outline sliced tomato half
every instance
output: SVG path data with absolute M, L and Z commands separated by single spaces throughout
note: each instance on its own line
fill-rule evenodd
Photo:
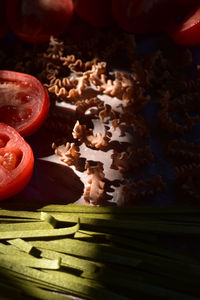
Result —
M 191 46 L 200 45 L 200 5 L 199 5 L 191 12 L 190 12 L 188 16 L 179 24 L 173 27 L 169 30 L 169 34 L 175 42 L 179 44 Z
M 21 39 L 27 42 L 33 43 L 37 43 L 48 42 L 51 35 L 56 36 L 60 36 L 65 30 L 69 24 L 72 18 L 74 10 L 73 1 L 71 0 L 8 0 L 7 10 L 8 20 L 9 25 L 14 33 Z
M 5 123 L 13 127 L 22 135 L 27 136 L 35 132 L 42 124 L 47 116 L 49 109 L 49 97 L 46 89 L 38 79 L 33 76 L 26 74 L 12 71 L 0 70 L 0 122 Z
M 32 175 L 33 170 L 34 160 L 33 153 L 31 148 L 19 133 L 13 128 L 5 124 L 0 123 L 0 200 L 3 200 L 12 196 L 16 194 L 22 190 L 28 183 Z

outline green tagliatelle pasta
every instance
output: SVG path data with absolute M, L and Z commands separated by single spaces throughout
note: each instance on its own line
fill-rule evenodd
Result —
M 172 299 L 197 300 L 200 296 L 198 279 L 200 275 L 200 262 L 198 258 L 182 251 L 171 245 L 166 246 L 160 239 L 160 234 L 178 238 L 183 235 L 188 237 L 199 236 L 200 229 L 198 220 L 199 216 L 199 210 L 180 208 L 150 208 L 142 207 L 133 209 L 110 207 L 86 207 L 79 205 L 56 206 L 52 205 L 38 211 L 28 211 L 26 217 L 24 212 L 16 211 L 0 210 L 0 260 L 1 288 L 6 291 L 10 282 L 19 297 L 33 296 L 37 299 L 58 299 L 63 300 L 68 298 L 68 294 L 88 299 L 112 299 L 127 300 L 131 298 L 134 293 L 138 298 L 150 296 L 154 299 Z

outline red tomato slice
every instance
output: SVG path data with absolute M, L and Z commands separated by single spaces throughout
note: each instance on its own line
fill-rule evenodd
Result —
M 181 23 L 173 28 L 170 29 L 169 34 L 176 43 L 189 46 L 200 45 L 200 6 L 199 6 L 193 10 Z
M 167 0 L 112 0 L 112 10 L 114 18 L 120 27 L 129 32 L 140 34 L 145 34 L 150 32 L 163 31 L 172 21 L 178 17 L 182 17 L 198 0 L 190 0 L 192 1 L 184 0 L 173 0 L 175 1 Z
M 0 12 L 0 39 L 7 33 L 8 29 L 8 24 L 6 16 L 6 6 L 7 0 L 1 0 L 0 3 L 1 7 Z
M 11 71 L 0 70 L 0 122 L 5 123 L 15 128 L 21 135 L 26 136 L 30 135 L 38 129 L 42 124 L 47 116 L 49 109 L 49 103 L 50 103 L 48 94 L 45 88 L 39 80 L 32 76 L 27 74 Z
M 81 18 L 83 20 L 93 26 L 98 27 L 105 27 L 110 25 L 113 23 L 113 19 L 111 9 L 111 0 L 103 0 L 99 1 L 93 0 L 75 0 L 74 3 L 74 7 L 76 12 Z
M 73 2 L 72 0 L 8 0 L 7 10 L 8 20 L 10 26 L 14 33 L 21 39 L 28 42 L 33 43 L 38 43 L 45 42 L 49 41 L 50 36 L 52 35 L 56 37 L 61 35 L 65 30 L 69 24 L 72 18 L 74 9 Z
M 0 123 L 0 200 L 5 199 L 14 195 L 21 191 L 28 183 L 32 175 L 34 162 L 34 159 L 31 147 L 30 147 L 15 129 L 5 124 Z

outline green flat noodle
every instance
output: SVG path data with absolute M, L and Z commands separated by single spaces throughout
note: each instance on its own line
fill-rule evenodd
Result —
M 158 220 L 160 221 L 138 221 L 127 219 L 129 220 L 119 220 L 115 222 L 111 219 L 102 219 L 82 217 L 74 215 L 70 216 L 63 214 L 59 215 L 52 213 L 52 215 L 59 221 L 63 221 L 71 223 L 77 222 L 79 218 L 81 225 L 81 229 L 86 229 L 82 227 L 87 225 L 90 229 L 93 228 L 93 231 L 99 229 L 103 230 L 104 228 L 117 230 L 138 231 L 152 233 L 164 234 L 183 235 L 200 235 L 200 225 L 198 228 L 198 224 L 192 225 L 178 223 Z
M 75 269 L 87 271 L 87 272 L 91 273 L 95 272 L 97 268 L 100 264 L 97 264 L 93 262 L 88 261 L 84 259 L 77 258 L 70 255 L 63 254 L 55 251 L 46 250 L 41 248 L 40 249 L 35 248 L 35 250 L 40 252 L 40 256 L 45 258 L 54 259 L 61 259 L 61 260 L 60 264 L 63 265 L 71 267 Z M 12 255 L 18 255 L 23 256 L 26 254 L 16 249 L 6 245 L 0 243 L 0 252 L 2 253 L 6 253 Z M 8 242 L 13 245 L 26 252 L 28 253 L 30 252 L 25 251 L 24 247 L 21 247 L 21 243 L 15 242 L 19 239 L 15 240 L 9 240 Z M 27 245 L 27 249 L 32 249 L 33 247 L 29 241 L 29 243 L 24 241 L 23 242 Z M 29 257 L 31 256 L 26 256 Z
M 169 263 L 168 266 L 163 264 L 161 267 L 159 264 L 155 265 L 146 263 L 144 267 L 140 266 L 140 270 L 142 274 L 143 272 L 143 277 L 148 277 L 149 276 L 148 281 L 150 281 L 154 279 L 154 284 L 157 285 L 165 286 L 170 289 L 173 289 L 192 294 L 198 294 L 199 297 L 200 295 L 199 284 L 199 272 L 193 272 L 192 268 L 186 264 L 184 267 L 184 264 L 181 268 L 177 268 L 177 264 Z M 152 272 L 153 268 L 155 270 Z M 151 275 L 150 277 L 149 275 L 150 273 Z M 188 267 L 188 272 L 187 270 Z
M 60 259 L 57 259 L 51 260 L 43 258 L 39 258 L 23 256 L 16 256 L 5 254 L 0 254 L 0 264 L 1 266 L 2 262 L 8 262 L 8 261 L 12 262 L 16 264 L 32 267 L 43 269 L 54 269 L 56 270 L 60 268 Z
M 69 274 L 57 271 L 46 270 L 45 273 L 52 276 L 56 276 L 57 280 L 59 280 L 64 283 L 68 283 L 71 290 L 72 291 L 74 291 L 74 288 L 78 291 L 84 296 L 88 298 L 86 299 L 97 300 L 108 299 L 108 300 L 112 299 L 119 300 L 126 300 L 130 299 L 126 297 L 119 294 L 106 289 L 103 285 L 98 282 L 84 278 L 79 277 Z
M 8 240 L 8 244 L 9 242 L 12 246 L 13 245 L 23 251 L 29 254 L 33 250 L 33 246 L 29 243 L 28 243 L 21 239 L 11 239 L 13 240 Z
M 79 228 L 80 225 L 78 224 L 75 225 L 70 227 L 57 229 L 38 230 L 34 230 L 16 231 L 9 231 L 1 232 L 0 239 L 4 239 L 3 240 L 7 239 L 26 238 L 46 237 L 51 237 L 71 235 L 75 233 Z
M 90 223 L 95 222 L 95 220 L 103 220 L 104 223 L 109 222 L 109 221 L 114 224 L 116 220 L 116 223 L 123 222 L 127 223 L 127 225 L 129 221 L 131 227 L 132 222 L 137 222 L 141 223 L 142 222 L 147 223 L 159 222 L 164 225 L 164 224 L 168 225 L 172 224 L 179 225 L 188 225 L 193 222 L 188 223 L 187 218 L 183 215 L 177 216 L 179 217 L 174 218 L 174 222 L 173 219 L 174 215 L 167 215 L 161 218 L 161 216 L 155 215 L 140 215 L 128 214 L 130 215 L 122 214 L 112 214 L 88 213 L 80 212 L 76 213 L 64 212 L 55 212 L 51 211 L 51 216 L 55 218 L 58 221 L 65 222 L 69 222 L 73 223 L 78 221 L 76 220 L 80 217 L 81 223 L 86 224 L 89 222 L 86 220 L 90 220 Z M 200 221 L 197 222 L 197 218 L 196 217 L 195 226 L 198 222 L 200 225 Z M 113 224 L 112 227 L 114 226 Z
M 116 247 L 119 245 L 123 246 L 124 248 L 128 248 L 129 250 L 136 249 L 158 256 L 174 259 L 178 261 L 181 261 L 189 264 L 193 264 L 197 265 L 200 264 L 199 260 L 192 257 L 183 253 L 178 252 L 173 249 L 173 252 L 171 249 L 156 241 L 155 241 L 151 244 L 150 245 L 149 240 L 142 241 L 135 239 L 135 235 L 133 238 L 129 238 L 117 235 L 97 232 L 80 230 L 75 233 L 74 238 L 80 239 L 86 237 L 91 236 L 91 238 L 96 236 L 106 240 L 108 243 L 111 242 L 115 244 L 116 242 Z
M 56 220 L 53 216 L 47 213 L 43 212 L 41 212 L 41 220 L 44 221 L 48 222 L 54 229 L 56 225 L 57 220 L 56 222 Z
M 137 206 L 131 207 L 116 207 L 110 206 L 104 207 L 92 206 L 76 204 L 58 205 L 52 205 L 54 204 L 45 206 L 38 210 L 38 211 L 55 212 L 60 212 L 81 213 L 97 213 L 114 214 L 118 213 L 121 214 L 133 214 L 131 215 L 138 214 L 189 214 L 193 213 L 196 214 L 200 213 L 200 208 L 196 207 L 180 207 L 176 206 L 172 207 L 160 207 L 152 206 L 146 207 L 148 206 L 142 207 Z
M 1 251 L 2 245 L 1 243 L 0 246 L 0 252 L 9 254 L 14 255 L 23 255 L 28 254 L 29 258 L 30 256 L 35 257 L 40 257 L 40 252 L 37 248 L 33 247 L 30 243 L 28 243 L 25 241 L 21 239 L 10 239 L 6 241 L 10 244 L 4 252 Z M 8 251 L 9 253 L 5 252 Z M 15 252 L 16 254 L 13 253 Z
M 14 223 L 27 222 L 41 222 L 41 220 L 37 219 L 20 218 L 12 217 L 5 217 L 7 216 L 0 218 L 0 224 Z
M 29 276 L 22 273 L 15 272 L 15 271 L 3 268 L 0 267 L 1 280 L 2 280 L 7 283 L 10 279 L 10 281 L 12 284 L 17 283 L 15 284 L 19 283 L 21 286 L 21 283 L 31 284 L 31 286 L 35 285 L 34 286 L 54 291 L 63 293 L 66 292 L 66 289 L 59 287 L 54 284 L 48 283 L 50 282 L 45 282 L 35 278 Z
M 72 298 L 67 296 L 68 295 L 63 295 L 50 291 L 43 289 L 39 287 L 35 286 L 29 282 L 23 281 L 21 280 L 17 282 L 15 280 L 14 284 L 19 287 L 20 291 L 25 295 L 37 298 L 37 299 L 46 300 L 72 300 Z
M 177 260 L 159 256 L 143 252 L 130 249 L 127 250 L 122 248 L 122 249 L 106 246 L 101 245 L 83 241 L 68 239 L 64 239 L 62 240 L 45 242 L 47 241 L 34 241 L 32 242 L 35 247 L 44 248 L 44 249 L 55 250 L 59 252 L 66 253 L 95 260 L 99 262 L 106 262 L 129 266 L 130 267 L 142 268 L 144 271 L 148 266 L 148 273 L 150 269 L 152 270 L 157 270 L 160 272 L 166 271 L 165 272 L 170 274 L 172 267 L 176 273 L 181 275 L 184 274 L 184 276 L 200 276 L 200 265 L 196 265 L 182 262 Z
M 88 231 L 88 233 L 80 231 L 78 231 L 74 234 L 74 238 L 80 240 L 84 240 L 92 242 L 102 243 L 102 241 L 105 242 L 109 241 L 108 240 L 106 234 L 98 233 L 91 232 L 90 234 Z
M 87 279 L 78 277 L 74 275 L 56 271 L 50 272 L 52 271 L 47 271 L 43 272 L 38 270 L 21 265 L 16 264 L 12 262 L 0 260 L 1 269 L 3 268 L 14 271 L 21 274 L 40 280 L 44 282 L 49 283 L 62 288 L 66 289 L 66 292 L 70 292 L 76 295 L 80 296 L 84 296 L 91 300 L 106 299 L 111 300 L 109 299 L 122 300 L 129 300 L 125 297 L 117 294 L 106 289 L 101 285 Z
M 135 249 L 141 250 L 146 252 L 149 253 L 163 257 L 174 259 L 178 261 L 181 261 L 190 264 L 196 264 L 194 265 L 200 264 L 200 261 L 195 258 L 188 255 L 175 250 L 175 249 L 172 250 L 168 247 L 158 242 L 151 244 L 147 241 L 142 241 L 134 239 L 124 237 L 116 235 L 113 235 L 107 234 L 107 239 L 111 241 L 112 243 L 116 243 L 122 245 L 124 246 L 122 247 L 129 247 Z M 76 236 L 77 232 L 75 235 Z
M 141 243 L 144 243 L 153 247 L 152 245 L 156 245 L 158 243 L 157 240 L 156 236 L 151 236 L 151 234 L 146 235 L 146 234 L 134 232 L 133 231 L 127 236 L 126 237 L 127 232 L 119 232 L 118 230 L 118 234 L 115 230 L 111 235 L 111 233 L 107 233 L 111 231 L 109 229 L 108 232 L 98 232 L 86 230 L 78 230 L 74 235 L 74 239 L 84 240 L 92 242 L 105 242 L 109 243 L 112 242 L 111 237 L 113 237 L 113 242 L 115 242 L 114 237 L 116 237 L 116 241 L 117 240 L 121 242 L 119 244 L 123 245 L 123 240 L 125 245 L 126 242 L 128 244 L 125 246 L 132 246 L 136 243 L 142 241 Z
M 28 295 L 32 297 L 36 297 L 37 299 L 46 300 L 72 300 L 72 298 L 66 295 L 65 296 L 54 292 L 42 289 L 38 287 L 34 286 L 30 284 L 24 284 L 23 282 L 21 283 L 20 284 L 20 288 L 22 292 L 26 295 Z
M 23 231 L 28 230 L 26 231 L 35 230 L 50 229 L 53 227 L 48 222 L 44 222 L 40 221 L 42 222 L 30 222 L 16 223 L 4 224 L 0 224 L 0 235 L 2 235 L 2 232 L 11 231 Z
M 162 221 L 166 221 L 170 223 L 171 222 L 184 223 L 188 225 L 192 224 L 194 225 L 196 223 L 200 223 L 200 218 L 198 214 L 196 215 L 189 214 L 187 215 L 181 214 L 183 215 L 170 215 L 160 216 L 160 217 Z
M 25 218 L 36 219 L 40 219 L 41 213 L 36 211 L 33 212 L 29 211 L 16 211 L 0 209 L 0 216 L 4 216 L 11 217 L 16 218 L 14 217 L 21 218 Z
M 95 235 L 97 235 L 99 234 L 103 236 L 105 235 L 108 236 L 111 234 L 112 235 L 117 235 L 123 238 L 125 235 L 125 239 L 128 236 L 133 242 L 136 238 L 136 240 L 140 240 L 150 243 L 148 242 L 155 244 L 157 241 L 158 240 L 156 235 L 148 233 L 142 232 L 137 232 L 133 231 L 129 232 L 130 231 L 124 231 L 124 230 L 120 232 L 118 230 L 117 232 L 114 230 L 102 228 L 102 230 L 98 231 L 89 230 L 85 230 L 81 229 L 75 233 L 75 236 L 80 232 L 84 234 L 85 233 L 87 234 L 91 233 Z
M 134 267 L 141 263 L 141 258 L 136 258 L 132 256 L 127 256 L 127 251 L 123 249 L 110 248 L 110 247 L 82 241 L 70 239 L 60 239 L 53 241 L 31 241 L 32 245 L 38 248 L 42 248 L 55 251 L 64 253 L 74 255 L 91 259 L 95 259 L 97 261 L 102 262 L 117 263 L 123 265 L 134 266 Z
M 178 223 L 166 222 L 134 222 L 134 220 L 130 226 L 132 230 L 138 231 L 154 233 L 161 234 L 167 234 L 178 235 L 183 236 L 181 235 L 188 236 L 186 235 L 193 236 L 199 236 L 200 234 L 200 226 L 196 226 L 199 224 L 190 225 Z M 122 224 L 122 221 L 121 223 L 122 226 L 126 226 L 126 224 Z
M 95 262 L 91 262 L 87 260 L 75 257 L 65 254 L 50 250 L 42 249 L 43 248 L 38 248 L 41 252 L 40 254 L 42 258 L 43 257 L 51 259 L 61 258 L 61 265 L 63 265 L 71 267 L 79 270 L 86 271 L 89 273 L 94 273 L 100 264 L 96 264 Z
M 31 257 L 30 256 L 28 253 L 18 250 L 15 246 L 11 245 L 6 245 L 2 243 L 0 243 L 0 253 L 5 254 L 5 253 L 10 255 L 17 256 L 23 256 L 27 255 L 27 257 Z
M 8 299 L 13 300 L 13 299 L 16 300 L 21 299 L 21 293 L 20 289 L 13 287 L 13 285 L 9 285 L 5 282 L 0 282 L 0 299 L 3 300 L 10 300 Z
M 171 282 L 167 276 L 162 276 L 159 274 L 146 273 L 138 272 L 137 270 L 131 273 L 128 271 L 125 272 L 121 271 L 121 272 L 116 269 L 112 270 L 106 267 L 102 271 L 96 274 L 93 279 L 95 279 L 103 283 L 109 284 L 111 286 L 117 286 L 123 289 L 127 290 L 134 292 L 139 292 L 143 295 L 150 296 L 159 296 L 159 299 L 185 299 L 189 300 L 196 299 L 196 294 L 200 295 L 199 284 L 192 285 L 192 281 L 188 281 L 188 278 L 171 278 Z
M 130 256 L 130 252 L 133 257 L 142 259 L 145 262 L 139 265 L 140 268 L 151 272 L 151 270 L 158 272 L 164 272 L 170 276 L 172 268 L 175 275 L 178 276 L 188 276 L 192 277 L 197 276 L 199 277 L 200 273 L 200 269 L 197 263 L 199 264 L 198 260 L 193 261 L 193 266 L 189 261 L 188 263 L 184 261 L 182 262 L 179 260 L 171 260 L 157 256 L 146 253 L 135 251 L 136 250 L 130 251 L 129 249 L 128 253 Z M 75 257 L 75 258 L 69 255 L 67 255 L 60 253 L 41 249 L 41 256 L 54 259 L 56 258 L 60 258 L 69 266 L 75 267 L 75 268 L 84 270 L 85 268 L 89 272 L 94 272 L 94 264 L 92 264 L 93 269 L 88 269 L 92 265 L 87 261 L 81 260 Z M 8 246 L 2 245 L 4 246 L 2 250 L 7 254 L 6 247 L 9 248 Z M 56 248 L 59 252 L 60 248 L 57 244 Z M 37 244 L 41 244 L 43 242 L 34 242 Z M 52 248 L 51 242 L 48 243 Z M 102 266 L 101 264 L 97 264 L 97 266 Z M 15 255 L 15 252 L 10 253 Z M 79 254 L 80 256 L 80 252 L 76 252 Z M 88 247 L 86 243 L 87 249 Z M 80 262 L 82 263 L 80 266 Z M 7 249 L 12 250 L 14 249 Z M 45 246 L 48 244 L 44 245 Z M 20 254 L 22 253 L 17 253 Z
M 137 256 L 135 257 L 141 256 L 141 259 L 143 259 L 143 263 L 140 264 L 139 269 L 140 269 L 148 273 L 148 272 L 152 272 L 160 274 L 165 274 L 166 276 L 170 276 L 181 277 L 186 278 L 187 276 L 195 281 L 195 278 L 199 278 L 200 274 L 200 265 L 196 265 L 182 262 L 171 259 L 161 257 L 142 252 L 133 251 L 133 255 Z
M 53 212 L 49 212 L 54 218 L 60 221 L 63 221 L 76 222 L 78 218 L 98 219 L 109 220 L 114 221 L 112 220 L 127 219 L 127 215 L 111 214 L 98 214 L 79 212 L 75 213 L 65 212 L 55 212 L 51 211 Z

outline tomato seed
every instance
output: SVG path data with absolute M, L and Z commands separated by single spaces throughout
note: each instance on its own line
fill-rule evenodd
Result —
M 8 170 L 13 170 L 18 164 L 18 160 L 17 155 L 13 152 L 8 152 L 4 154 L 5 155 L 0 157 L 0 161 L 3 167 Z

